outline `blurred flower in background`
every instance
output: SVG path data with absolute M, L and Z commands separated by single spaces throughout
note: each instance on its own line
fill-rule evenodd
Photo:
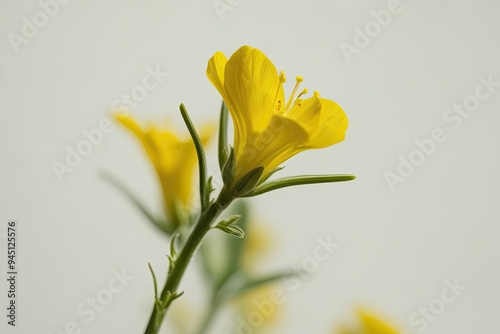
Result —
M 404 334 L 404 333 L 395 329 L 395 327 L 384 319 L 375 313 L 367 309 L 361 308 L 356 310 L 356 317 L 354 321 L 350 323 L 346 323 L 345 321 L 340 322 L 340 327 L 338 324 L 332 334 Z
M 238 317 L 238 326 L 250 328 L 254 334 L 274 333 L 273 329 L 278 325 L 280 315 L 284 306 L 275 304 L 272 299 L 273 291 L 278 288 L 279 282 L 271 281 L 269 283 L 258 286 L 243 293 L 236 298 L 233 303 L 235 306 Z M 262 262 L 274 247 L 273 241 L 276 237 L 270 229 L 268 224 L 263 224 L 262 222 L 251 220 L 246 230 L 246 238 L 243 250 L 241 267 L 244 274 L 251 276 L 259 276 L 258 272 Z
M 146 127 L 142 127 L 132 118 L 124 114 L 114 113 L 115 119 L 133 133 L 141 142 L 147 154 L 157 173 L 161 186 L 168 223 L 174 231 L 182 222 L 183 217 L 190 212 L 189 208 L 193 195 L 193 185 L 194 169 L 197 163 L 197 154 L 191 137 L 187 136 L 181 139 L 176 133 L 171 130 L 167 123 L 163 126 L 155 124 L 151 124 Z M 206 125 L 200 129 L 200 139 L 205 146 L 208 143 L 215 130 L 215 126 L 211 125 Z

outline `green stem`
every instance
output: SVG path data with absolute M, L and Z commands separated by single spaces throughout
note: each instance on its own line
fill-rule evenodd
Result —
M 161 293 L 160 300 L 165 303 L 170 295 L 176 292 L 186 269 L 191 260 L 192 256 L 200 245 L 205 235 L 211 228 L 213 222 L 219 215 L 234 199 L 233 195 L 225 188 L 223 188 L 216 201 L 210 204 L 202 213 L 189 236 L 186 240 L 176 260 L 174 265 L 171 269 Z M 164 308 L 158 307 L 157 302 L 155 301 L 150 319 L 144 334 L 156 334 L 158 333 L 169 306 L 168 304 Z

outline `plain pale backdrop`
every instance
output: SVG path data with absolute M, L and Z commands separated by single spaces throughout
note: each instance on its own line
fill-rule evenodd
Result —
M 401 0 L 399 10 L 380 31 L 372 13 L 387 8 L 390 1 L 306 1 L 220 0 L 231 9 L 219 16 L 212 0 L 86 1 L 74 0 L 62 5 L 38 32 L 15 51 L 8 37 L 22 34 L 23 16 L 30 20 L 42 9 L 37 1 L 0 1 L 1 70 L 0 94 L 0 171 L 0 278 L 6 271 L 5 238 L 7 220 L 15 219 L 19 226 L 18 326 L 11 328 L 2 312 L 1 333 L 57 334 L 74 320 L 84 333 L 142 333 L 152 302 L 152 281 L 146 263 L 151 262 L 160 278 L 165 276 L 167 243 L 117 191 L 99 177 L 98 170 L 112 170 L 158 213 L 161 209 L 155 175 L 135 139 L 117 126 L 60 182 L 52 167 L 54 161 L 64 163 L 68 146 L 74 149 L 102 119 L 109 118 L 112 102 L 141 84 L 148 68 L 159 68 L 169 75 L 131 111 L 141 121 L 169 119 L 183 132 L 177 105 L 185 103 L 196 124 L 216 121 L 221 98 L 205 76 L 206 62 L 218 49 L 228 56 L 244 43 L 261 49 L 289 77 L 304 76 L 304 86 L 340 103 L 351 121 L 345 142 L 333 147 L 301 154 L 288 161 L 282 175 L 325 173 L 351 173 L 359 177 L 350 183 L 283 189 L 251 200 L 257 218 L 268 225 L 277 242 L 260 270 L 289 268 L 312 255 L 318 238 L 330 235 L 341 245 L 295 292 L 282 285 L 287 299 L 274 333 L 329 333 L 337 320 L 350 318 L 353 306 L 364 305 L 380 311 L 409 333 L 418 333 L 419 328 L 410 324 L 410 316 L 439 298 L 447 280 L 457 280 L 467 287 L 423 332 L 430 334 L 498 334 L 500 259 L 499 166 L 500 86 L 455 128 L 442 117 L 456 104 L 471 100 L 481 76 L 500 82 L 499 9 L 498 0 Z M 75 308 L 107 287 L 114 270 L 123 269 L 135 278 L 88 324 Z M 408 160 L 418 142 L 431 137 L 434 128 L 441 128 L 447 138 L 392 190 L 386 179 L 386 172 L 397 173 L 401 157 Z M 205 292 L 194 265 L 182 285 L 187 290 L 185 301 L 200 310 Z M 348 60 L 340 46 L 355 45 L 356 32 L 369 26 L 373 37 Z M 212 333 L 236 333 L 228 319 L 219 320 Z M 6 280 L 0 279 L 0 305 L 6 306 Z M 214 144 L 208 154 L 212 173 L 217 172 Z

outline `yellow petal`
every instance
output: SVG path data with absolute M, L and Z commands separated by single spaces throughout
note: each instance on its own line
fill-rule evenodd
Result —
M 278 73 L 275 67 L 267 57 L 259 50 L 247 46 L 243 46 L 233 54 L 226 64 L 224 76 L 224 87 L 226 102 L 233 118 L 236 123 L 243 122 L 248 128 L 249 133 L 262 131 L 269 123 L 270 119 L 274 114 L 276 107 L 275 100 L 278 92 L 278 99 L 283 100 L 283 92 Z
M 140 140 L 144 147 L 151 161 L 157 170 L 159 170 L 159 153 L 156 148 L 150 137 L 137 123 L 134 119 L 126 115 L 122 114 L 114 113 L 113 115 L 116 120 L 132 132 Z
M 344 112 L 340 106 L 334 102 L 326 99 L 313 97 L 307 100 L 315 100 L 319 101 L 321 107 L 316 117 L 311 117 L 310 111 L 304 110 L 302 111 L 304 115 L 295 119 L 305 128 L 309 135 L 308 141 L 300 146 L 305 149 L 314 148 L 322 148 L 330 146 L 344 140 L 346 131 L 348 126 L 348 120 Z M 317 103 L 310 103 L 315 108 L 317 108 Z
M 313 97 L 303 100 L 298 100 L 291 109 L 286 115 L 288 118 L 292 119 L 305 127 L 317 127 L 319 123 L 321 111 L 321 103 L 318 97 Z
M 216 52 L 213 57 L 209 61 L 206 73 L 209 79 L 223 97 L 225 96 L 224 89 L 223 90 L 224 84 L 224 75 L 225 67 L 227 62 L 227 58 L 225 56 L 222 52 Z
M 237 161 L 237 167 L 235 179 L 237 180 L 255 168 L 260 166 L 264 167 L 263 175 L 265 175 L 296 154 L 304 150 L 300 145 L 308 139 L 308 134 L 303 128 L 294 121 L 282 116 L 274 115 L 271 119 L 268 127 L 259 133 L 248 136 L 244 145 L 244 149 L 239 156 L 236 157 Z

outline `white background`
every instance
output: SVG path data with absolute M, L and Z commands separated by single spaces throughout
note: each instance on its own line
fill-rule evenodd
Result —
M 110 113 L 112 101 L 140 85 L 148 67 L 159 67 L 170 75 L 131 112 L 141 121 L 169 118 L 183 131 L 177 105 L 184 101 L 196 124 L 217 120 L 220 97 L 205 76 L 206 62 L 218 49 L 228 56 L 244 43 L 259 48 L 290 78 L 304 76 L 304 86 L 340 103 L 351 121 L 345 142 L 328 149 L 306 152 L 288 161 L 282 175 L 322 173 L 353 173 L 359 178 L 349 183 L 285 189 L 251 200 L 258 218 L 267 223 L 276 240 L 273 250 L 263 261 L 262 270 L 287 268 L 312 255 L 318 237 L 330 235 L 342 246 L 294 293 L 282 286 L 288 301 L 280 308 L 281 318 L 273 333 L 329 333 L 336 321 L 350 317 L 354 305 L 365 305 L 386 315 L 404 330 L 416 334 L 420 328 L 409 323 L 410 315 L 440 296 L 446 279 L 456 279 L 468 288 L 430 324 L 425 333 L 497 333 L 500 291 L 499 195 L 500 86 L 456 129 L 442 118 L 448 109 L 474 94 L 480 76 L 500 82 L 498 0 L 400 0 L 401 11 L 349 61 L 341 51 L 341 43 L 355 44 L 356 27 L 362 29 L 374 19 L 370 11 L 386 9 L 389 1 L 232 1 L 231 10 L 219 16 L 211 0 L 88 1 L 76 0 L 60 6 L 59 11 L 15 52 L 7 34 L 22 35 L 23 17 L 30 19 L 42 9 L 37 1 L 0 1 L 1 96 L 0 233 L 6 233 L 6 221 L 16 219 L 19 225 L 18 327 L 8 327 L 2 310 L 1 333 L 62 333 L 66 324 L 75 321 L 84 333 L 142 333 L 152 302 L 152 283 L 146 264 L 151 261 L 161 279 L 166 271 L 167 241 L 145 222 L 142 216 L 113 188 L 98 176 L 98 170 L 112 170 L 157 211 L 161 210 L 156 177 L 135 138 L 118 126 L 70 173 L 65 173 L 60 183 L 52 167 L 54 161 L 64 163 L 67 145 L 74 149 L 85 138 L 81 131 L 95 129 Z M 74 311 L 78 305 L 107 287 L 113 271 L 124 269 L 135 278 L 89 324 Z M 400 155 L 406 159 L 418 148 L 414 141 L 430 138 L 434 128 L 442 128 L 447 139 L 391 191 L 384 173 L 397 173 Z M 201 309 L 203 294 L 196 270 L 190 270 L 183 286 L 188 291 L 185 300 Z M 5 257 L 1 255 L 0 267 L 2 271 L 0 305 L 6 306 Z M 221 321 L 212 333 L 236 332 Z M 214 144 L 209 154 L 212 172 L 217 172 Z M 5 234 L 0 250 L 5 255 Z

